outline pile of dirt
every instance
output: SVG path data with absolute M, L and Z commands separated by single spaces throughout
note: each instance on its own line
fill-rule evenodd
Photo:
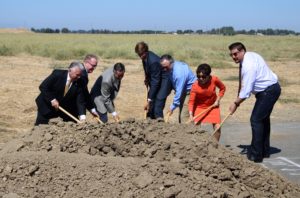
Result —
M 132 119 L 116 123 L 102 125 L 94 124 L 87 124 L 79 125 L 72 123 L 65 123 L 58 119 L 51 121 L 50 125 L 42 125 L 34 128 L 26 135 L 19 139 L 14 140 L 2 146 L 0 153 L 0 197 L 115 197 L 239 197 L 300 197 L 300 186 L 292 183 L 275 173 L 249 161 L 238 154 L 233 152 L 218 144 L 206 132 L 189 125 L 169 124 L 159 121 L 146 120 L 140 121 Z

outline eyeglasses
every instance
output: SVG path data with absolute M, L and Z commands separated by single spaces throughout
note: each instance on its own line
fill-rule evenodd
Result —
M 96 67 L 97 66 L 97 62 L 96 64 L 92 64 L 89 62 L 88 62 L 92 67 Z
M 240 51 L 236 51 L 238 52 L 230 53 L 229 56 L 234 57 L 235 57 L 239 54 L 237 53 L 240 53 Z
M 210 76 L 208 75 L 209 76 L 201 75 L 203 76 L 197 75 L 197 78 L 200 79 L 204 80 L 208 78 Z

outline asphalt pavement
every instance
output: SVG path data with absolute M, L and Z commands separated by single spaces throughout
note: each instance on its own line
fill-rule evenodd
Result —
M 277 172 L 283 176 L 296 183 L 300 184 L 300 124 L 297 122 L 287 122 L 277 123 L 272 122 L 271 125 L 271 154 L 270 158 L 265 158 L 262 163 L 257 163 L 265 167 L 273 170 Z M 222 133 L 220 143 L 225 146 L 232 149 L 232 150 L 245 155 L 247 148 L 251 142 L 251 131 L 250 122 L 241 123 L 231 122 L 229 121 L 222 126 Z M 208 131 L 213 131 L 211 125 L 206 125 L 201 128 Z

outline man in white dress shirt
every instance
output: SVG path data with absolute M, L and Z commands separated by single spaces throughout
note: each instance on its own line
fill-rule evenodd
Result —
M 229 108 L 232 115 L 244 100 L 250 97 L 251 93 L 255 95 L 256 101 L 250 119 L 252 131 L 252 135 L 251 148 L 248 152 L 248 159 L 255 162 L 262 162 L 263 158 L 270 157 L 270 116 L 274 106 L 279 97 L 281 92 L 281 88 L 278 82 L 278 78 L 276 74 L 272 72 L 262 57 L 258 54 L 254 52 L 247 52 L 245 46 L 239 42 L 229 45 L 230 55 L 234 62 L 240 64 L 238 96 Z

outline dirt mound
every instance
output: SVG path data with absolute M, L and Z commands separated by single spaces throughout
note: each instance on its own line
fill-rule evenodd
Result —
M 5 144 L 0 152 L 0 196 L 7 197 L 300 197 L 300 186 L 289 182 L 277 174 L 266 169 L 259 165 L 250 162 L 239 155 L 219 145 L 210 138 L 208 133 L 187 125 L 167 124 L 163 122 L 150 120 L 138 121 L 132 119 L 124 121 L 118 124 L 107 124 L 103 125 L 89 124 L 79 125 L 72 123 L 65 123 L 58 119 L 51 121 L 50 125 L 43 125 L 35 128 L 28 134 L 21 138 Z

